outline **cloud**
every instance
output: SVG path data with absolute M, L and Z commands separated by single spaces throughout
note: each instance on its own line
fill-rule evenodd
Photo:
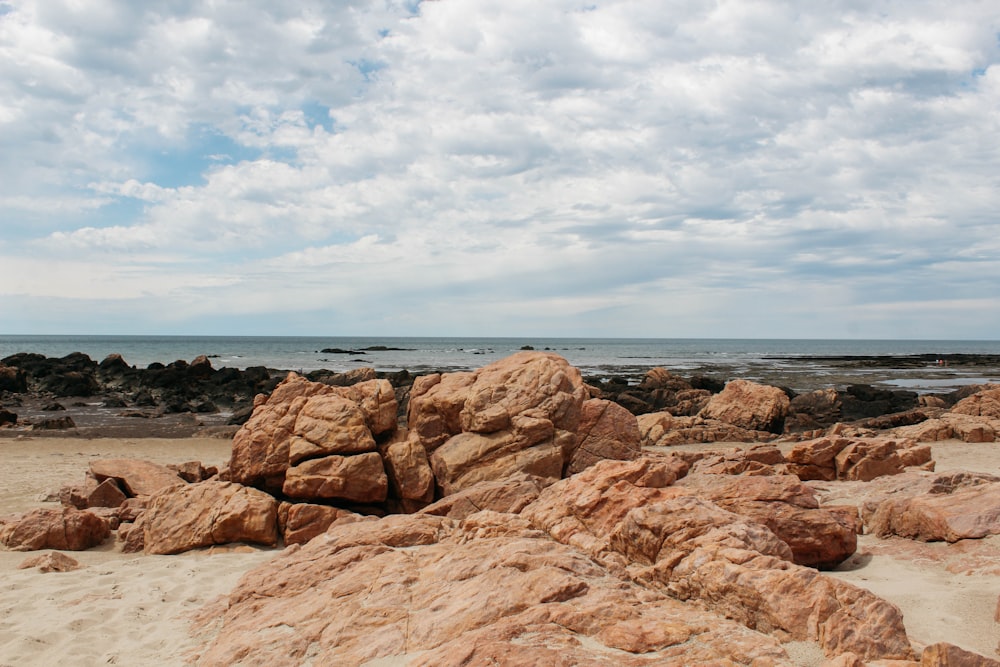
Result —
M 994 336 L 1000 315 L 983 315 L 977 305 L 1000 297 L 996 278 L 1000 84 L 1000 15 L 979 3 L 961 0 L 945 7 L 894 0 L 871 7 L 844 1 L 806 8 L 781 2 L 653 3 L 645 0 L 513 2 L 245 3 L 239 7 L 159 2 L 85 4 L 26 0 L 0 14 L 0 201 L 4 251 L 31 281 L 0 296 L 27 309 L 20 330 L 73 330 L 80 318 L 59 322 L 24 304 L 59 294 L 102 312 L 145 298 L 135 330 L 156 331 L 168 311 L 172 329 L 223 328 L 226 315 L 241 323 L 284 317 L 316 332 L 389 333 L 476 333 L 674 336 Z M 43 270 L 56 261 L 89 278 L 61 291 L 67 273 Z M 952 298 L 955 308 L 927 307 Z

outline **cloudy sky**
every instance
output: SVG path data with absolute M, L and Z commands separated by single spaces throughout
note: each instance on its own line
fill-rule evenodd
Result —
M 1000 8 L 994 1 L 836 0 L 819 3 L 767 0 L 517 0 L 361 1 L 0 0 L 0 333 L 33 333 L 890 338 L 1000 339 Z

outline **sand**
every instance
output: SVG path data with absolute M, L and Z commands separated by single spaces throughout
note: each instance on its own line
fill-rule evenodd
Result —
M 16 567 L 33 553 L 0 551 L 0 667 L 35 665 L 183 665 L 213 628 L 195 628 L 202 635 L 193 637 L 189 614 L 229 591 L 244 572 L 274 556 L 275 551 L 248 547 L 202 550 L 176 556 L 148 556 L 119 553 L 110 543 L 99 549 L 69 554 L 85 567 L 63 574 Z M 901 607 L 909 635 L 917 646 L 946 641 L 994 658 L 1000 642 L 1000 625 L 994 619 L 1000 597 L 1000 537 L 949 545 L 919 545 L 903 540 L 881 540 L 862 535 L 857 553 L 833 575 L 863 586 Z M 80 482 L 92 458 L 129 456 L 167 463 L 199 460 L 208 465 L 221 465 L 229 456 L 229 440 L 205 438 L 158 439 L 0 438 L 0 515 L 55 504 L 41 500 L 64 484 Z M 1000 474 L 1000 444 L 970 444 L 952 441 L 931 444 L 939 471 L 964 468 Z M 800 646 L 799 664 L 818 664 L 818 657 Z

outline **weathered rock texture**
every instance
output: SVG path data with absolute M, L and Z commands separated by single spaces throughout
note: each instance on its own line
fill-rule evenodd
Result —
M 153 495 L 136 529 L 141 525 L 145 553 L 172 554 L 200 547 L 235 542 L 247 542 L 274 546 L 278 540 L 277 501 L 271 496 L 261 491 L 230 482 L 207 481 L 195 484 L 169 487 Z
M 412 665 L 595 665 L 704 664 L 792 664 L 777 640 L 615 576 L 578 551 L 547 538 L 513 515 L 481 512 L 460 523 L 432 515 L 391 516 L 373 523 L 339 525 L 300 549 L 291 551 L 246 575 L 222 606 L 205 610 L 205 621 L 222 616 L 222 629 L 198 662 L 203 665 L 364 664 L 378 659 Z
M 38 509 L 14 517 L 0 518 L 0 543 L 11 550 L 22 551 L 49 549 L 76 551 L 88 549 L 101 544 L 110 534 L 110 527 L 107 521 L 93 513 L 69 507 L 58 509 Z
M 744 380 L 733 380 L 727 384 L 724 390 L 711 398 L 699 414 L 702 418 L 713 419 L 746 429 L 780 433 L 784 430 L 784 420 L 788 414 L 790 399 L 781 389 Z

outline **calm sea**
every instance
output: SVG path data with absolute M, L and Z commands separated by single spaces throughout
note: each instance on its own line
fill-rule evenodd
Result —
M 660 366 L 682 371 L 722 365 L 737 375 L 752 376 L 762 367 L 775 368 L 787 363 L 773 357 L 794 357 L 797 371 L 824 373 L 824 362 L 809 363 L 811 358 L 851 355 L 890 356 L 922 354 L 1000 354 L 1000 341 L 667 339 L 350 337 L 128 336 L 38 336 L 0 335 L 0 359 L 18 352 L 34 352 L 55 358 L 79 351 L 98 361 L 112 353 L 121 354 L 128 363 L 142 368 L 153 362 L 189 361 L 200 355 L 209 355 L 215 368 L 261 366 L 277 369 L 308 371 L 323 369 L 342 371 L 369 365 L 380 371 L 408 370 L 417 372 L 430 369 L 452 370 L 475 369 L 527 347 L 557 352 L 588 375 L 624 373 Z M 326 349 L 338 349 L 346 352 L 322 352 Z

